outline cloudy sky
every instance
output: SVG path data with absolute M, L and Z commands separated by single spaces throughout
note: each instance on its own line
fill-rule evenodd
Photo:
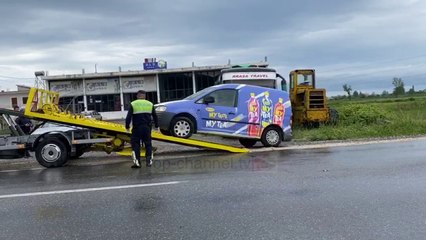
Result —
M 226 64 L 230 58 L 232 63 L 244 63 L 262 61 L 266 55 L 271 67 L 275 68 L 283 75 L 296 68 L 314 68 L 317 72 L 318 86 L 327 88 L 332 95 L 342 94 L 342 85 L 347 83 L 355 90 L 380 93 L 384 90 L 392 91 L 392 77 L 401 77 L 407 86 L 414 85 L 416 89 L 426 89 L 426 1 L 414 0 L 359 0 L 355 1 L 323 0 L 171 0 L 140 0 L 40 0 L 1 0 L 0 13 L 0 89 L 15 89 L 16 84 L 33 85 L 35 71 L 42 70 L 49 71 L 49 75 L 80 73 L 83 68 L 88 72 L 94 72 L 96 64 L 98 72 L 117 71 L 119 65 L 124 70 L 141 70 L 144 57 L 155 57 L 167 60 L 169 68 L 188 67 L 195 61 L 196 66 Z

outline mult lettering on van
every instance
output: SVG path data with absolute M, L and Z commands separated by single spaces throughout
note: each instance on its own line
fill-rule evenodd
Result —
M 206 127 L 213 128 L 218 128 L 222 129 L 223 128 L 227 128 L 228 126 L 228 122 L 225 122 L 213 120 L 207 120 L 206 123 Z
M 209 118 L 215 118 L 222 119 L 226 119 L 228 118 L 227 114 L 214 112 L 209 112 Z

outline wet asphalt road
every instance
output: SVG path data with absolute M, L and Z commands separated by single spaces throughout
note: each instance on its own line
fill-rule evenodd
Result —
M 56 169 L 38 169 L 0 172 L 0 239 L 426 239 L 426 139 L 406 142 L 330 148 L 279 151 L 241 155 L 219 154 L 214 156 L 194 157 L 157 161 L 152 169 L 130 169 L 130 162 L 118 161 L 107 164 L 100 162 L 89 165 L 71 164 L 67 167 Z M 155 186 L 147 185 L 152 183 L 164 184 Z

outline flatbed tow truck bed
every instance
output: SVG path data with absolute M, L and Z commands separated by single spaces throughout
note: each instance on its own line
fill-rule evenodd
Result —
M 58 167 L 62 166 L 67 162 L 69 158 L 78 157 L 86 151 L 97 151 L 101 150 L 108 153 L 115 152 L 125 152 L 127 146 L 130 141 L 131 133 L 127 132 L 124 125 L 88 118 L 79 114 L 73 114 L 69 112 L 61 110 L 58 105 L 59 99 L 59 93 L 48 91 L 43 89 L 31 88 L 24 113 L 6 109 L 0 109 L 0 114 L 8 125 L 12 136 L 4 137 L 0 137 L 0 157 L 11 157 L 9 153 L 14 150 L 17 154 L 16 157 L 21 157 L 27 151 L 34 151 L 38 162 L 45 167 Z M 163 135 L 153 130 L 152 135 L 153 140 L 188 146 L 239 153 L 243 153 L 248 152 L 248 149 L 231 146 L 223 144 L 193 139 L 186 139 Z M 19 127 L 14 121 L 11 116 L 24 116 L 31 119 L 43 122 L 50 122 L 68 126 L 72 129 L 68 131 L 56 131 L 50 132 L 40 135 L 25 135 Z M 140 154 L 145 154 L 143 149 Z

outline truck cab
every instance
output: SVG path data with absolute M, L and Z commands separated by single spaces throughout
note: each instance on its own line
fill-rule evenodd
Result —
M 254 65 L 245 66 L 241 65 L 237 65 L 230 68 L 222 70 L 218 82 L 226 84 L 227 83 L 246 84 L 264 87 L 282 90 L 287 92 L 287 82 L 284 77 L 277 73 L 275 69 L 253 66 Z

